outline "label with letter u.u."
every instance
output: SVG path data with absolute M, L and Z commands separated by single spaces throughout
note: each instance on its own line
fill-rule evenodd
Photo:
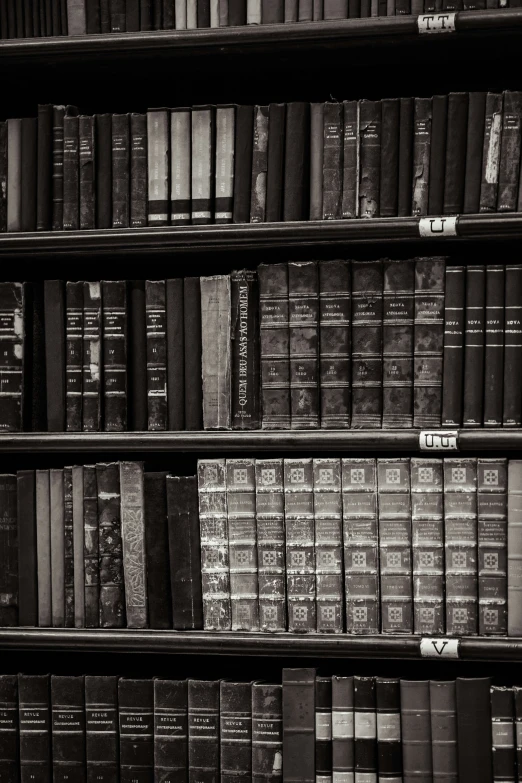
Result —
M 458 431 L 434 431 L 424 430 L 419 433 L 419 446 L 421 451 L 450 451 L 458 450 Z
M 419 233 L 422 238 L 441 238 L 457 236 L 457 222 L 458 216 L 446 216 L 442 217 L 421 217 L 419 220 Z
M 426 637 L 421 639 L 420 646 L 420 652 L 422 657 L 437 658 L 446 658 L 459 659 L 459 650 L 460 640 L 453 638 L 434 638 Z
M 420 34 L 433 33 L 448 33 L 456 31 L 455 22 L 456 15 L 455 12 L 432 12 L 434 13 L 423 14 L 419 15 L 417 20 L 418 26 L 418 30 Z

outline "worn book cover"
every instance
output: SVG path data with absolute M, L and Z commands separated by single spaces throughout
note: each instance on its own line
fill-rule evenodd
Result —
M 255 459 L 256 482 L 256 527 L 259 601 L 259 615 L 260 631 L 286 631 L 286 585 L 285 562 L 285 529 L 283 475 L 283 459 Z
M 203 392 L 203 424 L 205 429 L 231 429 L 231 423 L 231 296 L 231 284 L 229 275 L 217 275 L 210 277 L 201 277 L 202 360 Z
M 383 415 L 382 424 L 383 428 L 408 428 L 413 426 L 413 360 L 415 260 L 385 260 L 383 264 L 384 270 L 383 307 Z
M 319 293 L 318 266 L 316 261 L 288 262 L 289 324 L 290 375 L 291 429 L 316 429 L 319 425 Z
M 232 271 L 230 278 L 231 292 L 231 378 L 231 421 L 233 429 L 244 430 L 259 429 L 260 424 L 259 371 L 259 300 L 257 275 L 255 271 L 245 270 Z
M 341 260 L 327 260 L 319 263 L 319 315 L 320 415 L 321 429 L 344 429 L 350 427 L 351 413 L 351 363 L 350 359 L 351 349 L 351 273 L 349 261 Z
M 286 558 L 288 625 L 288 631 L 299 633 L 316 632 L 316 592 L 313 470 L 312 458 L 304 459 L 284 459 L 285 520 L 286 538 Z
M 260 354 L 261 376 L 262 429 L 290 429 L 290 375 L 289 340 L 288 267 L 286 263 L 279 264 L 260 264 L 257 270 L 259 286 Z
M 484 636 L 492 635 L 499 636 L 507 635 L 507 477 L 507 460 L 502 458 L 489 459 L 479 458 L 477 464 L 478 544 L 478 591 L 479 613 L 479 635 Z
M 381 260 L 375 261 L 352 261 L 352 427 L 356 429 L 381 428 L 382 422 L 382 334 L 383 312 L 383 266 Z
M 148 431 L 162 431 L 168 428 L 168 419 L 167 402 L 168 398 L 167 383 L 167 344 L 166 289 L 164 280 L 154 281 L 147 280 L 145 284 L 147 347 L 147 395 Z
M 146 571 L 144 520 L 144 489 L 143 466 L 136 462 L 120 462 L 121 519 L 123 562 L 127 626 L 131 628 L 148 628 L 147 584 Z
M 342 546 L 343 542 L 342 527 L 341 463 L 339 458 L 313 458 L 314 517 L 315 521 L 315 547 L 317 631 L 327 633 L 341 633 L 344 626 L 344 614 L 342 560 Z
M 104 391 L 103 400 L 104 430 L 111 432 L 127 431 L 127 357 L 128 353 L 127 296 L 127 281 L 102 281 L 103 358 L 103 381 Z

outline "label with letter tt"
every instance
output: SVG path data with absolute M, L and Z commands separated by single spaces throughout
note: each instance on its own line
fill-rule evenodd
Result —
M 450 33 L 456 31 L 455 22 L 456 14 L 453 12 L 434 12 L 427 14 L 422 14 L 418 16 L 418 30 L 420 34 L 433 33 Z

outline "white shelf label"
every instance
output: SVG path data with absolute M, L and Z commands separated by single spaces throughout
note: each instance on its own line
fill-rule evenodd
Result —
M 425 451 L 454 451 L 458 449 L 458 431 L 421 431 L 419 435 L 419 442 L 420 450 Z
M 450 33 L 456 31 L 455 24 L 456 12 L 435 12 L 430 14 L 422 14 L 418 16 L 418 30 L 420 34 L 441 33 Z
M 422 238 L 440 238 L 457 236 L 457 216 L 448 216 L 446 217 L 424 217 L 419 219 L 419 233 Z
M 420 644 L 420 652 L 422 657 L 435 658 L 446 658 L 459 659 L 459 649 L 460 641 L 459 639 L 437 638 L 431 638 L 422 638 Z

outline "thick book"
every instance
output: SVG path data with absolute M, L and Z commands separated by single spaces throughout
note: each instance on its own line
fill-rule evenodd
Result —
M 479 614 L 479 635 L 484 636 L 493 635 L 498 636 L 507 635 L 507 460 L 500 458 L 493 459 L 479 458 L 477 464 L 478 544 L 478 592 Z
M 172 600 L 172 616 L 174 630 L 194 630 L 203 628 L 202 588 L 201 583 L 201 560 L 199 527 L 197 477 L 187 477 L 167 476 L 166 480 L 169 548 L 170 556 L 170 580 Z
M 343 548 L 341 477 L 341 464 L 339 458 L 313 458 L 313 480 L 315 531 L 316 606 L 316 631 L 327 633 L 342 633 L 344 625 L 342 550 Z
M 288 267 L 286 263 L 279 264 L 262 264 L 258 266 L 260 339 L 260 358 L 262 429 L 289 429 L 291 420 L 290 405 L 289 317 L 288 282 Z
M 508 563 L 507 567 L 508 575 L 507 579 L 508 613 L 508 636 L 522 636 L 522 488 L 522 461 L 511 459 L 508 464 L 508 538 L 507 543 Z
M 191 110 L 186 108 L 171 109 L 170 130 L 170 184 L 171 188 L 170 195 L 170 225 L 185 225 L 190 223 L 191 217 Z
M 128 421 L 130 430 L 139 431 L 147 431 L 147 363 L 146 358 L 147 348 L 146 303 L 145 280 L 130 280 L 129 284 L 128 301 L 129 308 L 128 315 L 128 344 L 132 347 L 128 354 Z
M 432 757 L 432 770 L 434 783 L 458 783 L 457 739 L 456 686 L 454 681 L 437 681 L 431 680 L 429 685 Z
M 488 92 L 486 97 L 485 118 L 482 157 L 482 171 L 479 208 L 479 212 L 495 212 L 497 208 L 502 130 L 503 112 L 503 98 L 502 94 Z
M 148 186 L 147 169 L 147 114 L 130 113 L 130 227 L 143 227 L 147 225 L 147 190 Z
M 188 769 L 188 688 L 186 680 L 169 680 L 157 678 L 154 682 L 154 768 L 158 783 L 169 783 L 173 781 L 187 779 Z
M 288 630 L 295 633 L 307 633 L 316 631 L 316 593 L 314 507 L 313 484 L 313 462 L 311 458 L 284 460 L 284 480 L 285 512 Z
M 268 164 L 268 143 L 269 105 L 255 106 L 254 129 L 252 159 L 251 197 L 250 202 L 250 223 L 261 223 L 266 221 L 266 215 L 267 176 Z
M 464 335 L 464 317 L 466 270 L 464 266 L 446 266 L 444 313 L 443 379 L 442 386 L 442 406 L 441 423 L 442 427 L 458 427 L 462 425 L 463 402 Z
M 503 427 L 516 427 L 522 425 L 522 397 L 517 379 L 522 371 L 522 265 L 512 265 L 508 264 L 505 268 L 504 335 L 504 367 L 503 390 Z
M 50 678 L 48 674 L 40 675 L 18 674 L 18 706 L 20 783 L 30 783 L 34 781 L 51 782 L 51 737 L 50 692 Z
M 476 266 L 469 265 L 466 269 L 466 301 L 465 324 L 464 353 L 464 390 L 463 413 L 463 425 L 470 427 L 481 427 L 483 422 L 485 334 L 486 269 L 484 265 Z
M 343 101 L 343 117 L 344 121 L 343 132 L 343 185 L 342 208 L 342 218 L 352 218 L 359 217 L 359 186 L 360 164 L 360 105 L 358 101 Z
M 377 733 L 378 767 L 378 777 L 379 783 L 393 782 L 402 777 L 402 755 L 401 732 L 400 697 L 400 680 L 395 678 L 376 677 L 375 682 Z
M 74 534 L 72 467 L 64 467 L 63 474 L 64 534 L 64 590 L 65 610 L 64 623 L 65 627 L 74 627 L 74 611 L 75 607 L 74 584 Z
M 197 472 L 198 478 L 199 512 L 201 552 L 201 568 L 204 630 L 231 630 L 230 578 L 226 481 L 226 467 L 224 458 L 214 460 L 199 460 Z
M 286 123 L 283 214 L 284 222 L 306 220 L 309 214 L 309 161 L 310 139 L 310 108 L 308 103 L 300 102 L 291 102 L 287 104 Z
M 38 606 L 38 627 L 48 627 L 52 626 L 51 601 L 51 543 L 50 520 L 50 503 L 49 470 L 36 470 L 36 533 L 37 555 L 37 584 Z
M 129 211 L 130 149 L 129 114 L 112 114 L 112 228 L 127 228 L 129 224 Z
M 352 427 L 358 429 L 381 428 L 382 422 L 382 334 L 383 312 L 383 265 L 380 261 L 352 261 Z
M 340 219 L 342 215 L 343 130 L 343 106 L 339 103 L 327 102 L 324 104 L 323 131 L 322 135 L 323 141 L 322 190 L 322 212 L 320 217 L 325 220 Z
M 446 611 L 446 633 L 450 636 L 477 635 L 478 617 L 477 524 L 477 463 L 475 458 L 444 459 L 444 512 Z
M 319 359 L 320 393 L 320 417 L 321 429 L 344 429 L 350 427 L 351 413 L 351 364 L 350 360 L 351 348 L 351 278 L 349 261 L 341 260 L 325 260 L 319 266 Z
M 447 130 L 448 120 L 448 95 L 435 95 L 432 99 L 432 121 L 429 172 L 428 203 L 428 215 L 443 215 L 447 138 L 452 139 Z
M 448 108 L 447 137 L 450 142 L 446 146 L 446 153 L 443 214 L 450 215 L 462 213 L 464 201 L 466 156 L 468 109 L 468 92 L 453 92 L 448 95 Z
M 112 118 L 110 114 L 98 114 L 95 118 L 95 148 L 96 152 L 95 161 L 96 205 L 96 228 L 112 228 Z
M 273 459 L 256 459 L 255 464 L 257 561 L 258 565 L 258 594 L 260 630 L 272 632 L 286 630 L 285 530 L 283 474 L 283 461 L 279 458 Z
M 382 424 L 383 428 L 408 428 L 413 426 L 413 353 L 415 264 L 414 260 L 385 260 L 383 264 L 384 272 L 383 305 L 382 357 L 383 369 L 383 413 Z
M 378 759 L 376 710 L 375 677 L 354 676 L 354 755 L 355 779 L 376 780 Z
M 73 526 L 73 550 L 74 572 L 74 627 L 82 629 L 85 625 L 85 584 L 84 561 L 84 493 L 83 480 L 84 470 L 83 466 L 74 466 L 71 471 L 72 477 L 72 504 Z
M 458 753 L 458 777 L 459 783 L 491 783 L 493 776 L 491 730 L 490 678 L 460 678 L 456 679 L 456 686 Z M 473 753 L 468 752 L 473 747 Z
M 357 459 L 351 458 L 342 458 L 343 522 L 344 560 L 344 574 L 346 617 L 346 632 L 356 634 L 376 634 L 380 632 L 379 557 L 378 537 L 376 460 L 372 458 Z
M 463 210 L 464 214 L 479 213 L 482 170 L 482 160 L 486 102 L 486 92 L 469 92 L 466 152 L 464 199 Z
M 352 676 L 332 676 L 332 780 L 336 783 L 340 783 L 344 780 L 350 780 L 350 776 L 354 776 L 354 689 Z
M 202 385 L 202 331 L 200 277 L 185 277 L 183 289 L 184 336 L 185 414 L 185 430 L 199 430 L 203 428 Z
M 44 311 L 46 367 L 47 427 L 48 431 L 61 432 L 65 431 L 66 416 L 65 395 L 65 297 L 63 282 L 58 280 L 44 280 Z
M 398 214 L 399 135 L 400 129 L 400 98 L 382 100 L 381 166 L 380 198 L 379 215 L 383 217 L 392 217 Z
M 37 150 L 36 209 L 36 229 L 42 231 L 50 231 L 52 226 L 52 182 L 53 150 L 53 106 L 49 104 L 38 105 Z
M 499 168 L 497 203 L 497 212 L 515 211 L 519 202 L 517 198 L 519 189 L 520 153 L 520 148 L 522 137 L 522 93 L 506 90 L 503 95 L 503 110 L 502 133 Z
M 234 198 L 233 223 L 249 223 L 251 189 L 254 119 L 255 106 L 239 105 L 236 110 L 234 157 Z
M 31 392 L 27 375 L 32 357 L 27 347 L 27 343 L 31 344 L 31 334 L 26 334 L 26 325 L 31 313 L 28 305 L 27 284 L 3 281 L 0 285 L 0 345 L 2 352 L 2 359 L 0 369 L 0 380 L 2 392 L 2 404 L 0 412 L 0 431 L 19 431 L 23 429 L 29 403 Z M 55 397 L 52 401 L 53 413 L 52 424 L 54 429 L 63 423 L 55 408 L 61 390 L 59 382 Z M 46 281 L 45 295 L 45 309 L 49 308 L 49 288 L 59 289 L 59 281 Z M 61 358 L 58 345 L 54 353 L 59 363 Z M 57 322 L 50 316 L 50 332 Z M 48 362 L 49 351 L 46 355 L 46 366 Z
M 168 415 L 167 419 L 168 429 L 172 431 L 180 431 L 184 429 L 185 417 L 185 396 L 184 315 L 184 282 L 182 278 L 166 280 L 166 325 L 167 347 L 167 407 Z
M 220 736 L 219 718 L 220 682 L 216 681 L 193 680 L 188 679 L 188 758 L 189 780 L 206 780 L 217 783 L 220 776 L 219 742 Z
M 121 524 L 121 500 L 119 467 L 118 463 L 97 463 L 96 468 L 96 477 L 98 512 L 98 543 L 99 565 L 99 625 L 103 628 L 117 628 L 125 626 L 125 605 Z
M 85 628 L 91 628 L 99 627 L 100 614 L 99 609 L 100 587 L 99 538 L 99 527 L 96 466 L 86 464 L 83 468 L 83 514 L 84 536 L 84 571 L 85 583 L 84 594 L 85 616 Z
M 85 719 L 84 676 L 56 676 L 52 675 L 51 680 L 52 733 L 52 753 L 53 781 L 64 781 L 73 780 L 79 783 L 85 783 L 86 779 L 85 752 Z
M 154 774 L 154 701 L 153 680 L 120 678 L 118 684 L 119 730 L 120 748 L 120 783 L 133 783 L 136 779 L 149 782 L 153 780 Z
M 160 629 L 172 628 L 172 620 L 171 603 L 169 596 L 171 586 L 170 571 L 166 472 L 144 472 L 145 549 L 147 568 L 147 586 L 149 621 L 150 627 Z
M 282 679 L 283 750 L 283 779 L 285 783 L 315 783 L 315 681 L 316 671 L 312 668 L 283 668 Z
M 425 783 L 432 783 L 432 749 L 430 703 L 430 680 L 411 681 L 400 679 L 400 699 L 402 743 L 403 780 L 407 782 L 421 780 Z
M 103 369 L 102 358 L 102 340 L 101 336 L 102 324 L 102 299 L 101 284 L 97 282 L 84 282 L 83 287 L 83 347 L 82 398 L 82 425 L 83 431 L 101 431 L 101 406 L 102 384 L 101 378 Z
M 284 150 L 286 115 L 286 104 L 273 103 L 269 105 L 268 150 L 266 195 L 266 211 L 265 216 L 267 222 L 281 221 L 283 213 L 283 190 L 284 168 Z
M 167 403 L 168 399 L 167 379 L 166 288 L 164 280 L 154 281 L 147 280 L 145 284 L 147 342 L 146 350 L 147 368 L 147 419 L 149 431 L 162 431 L 167 429 L 168 423 Z
M 428 209 L 431 145 L 432 119 L 432 98 L 414 98 L 413 139 L 413 159 L 412 168 L 413 172 L 411 214 L 422 217 L 428 214 Z
M 35 472 L 31 470 L 19 470 L 17 474 L 17 489 L 16 493 L 17 511 L 17 532 L 18 578 L 17 582 L 18 602 L 18 613 L 17 624 L 21 626 L 38 626 L 37 536 L 36 529 L 36 495 Z
M 66 392 L 66 431 L 82 432 L 82 386 L 83 344 L 83 282 L 67 282 L 65 298 L 66 310 L 66 355 L 65 360 Z
M 87 783 L 113 783 L 118 780 L 119 772 L 118 700 L 118 676 L 93 676 L 85 675 L 85 703 L 86 761 Z
M 487 265 L 486 270 L 485 328 L 484 369 L 484 406 L 483 421 L 485 427 L 501 427 L 503 415 L 503 392 L 502 385 L 504 370 L 504 329 L 505 313 L 504 309 L 505 289 L 505 267 L 501 265 Z
M 315 681 L 315 759 L 316 781 L 332 781 L 332 677 L 317 677 Z
M 252 783 L 283 783 L 283 769 L 282 746 L 283 742 L 282 727 L 282 685 L 260 682 L 253 682 L 251 690 L 252 718 Z
M 440 635 L 444 633 L 445 626 L 444 607 L 444 526 L 443 503 L 443 464 L 441 459 L 423 458 L 411 458 L 411 495 L 413 579 L 414 633 L 424 635 Z
M 96 225 L 95 215 L 96 211 L 95 204 L 95 118 L 91 116 L 79 116 L 78 121 L 78 133 L 79 195 L 79 229 L 94 229 Z
M 214 216 L 214 189 L 213 185 L 215 145 L 214 132 L 214 111 L 212 107 L 206 106 L 197 106 L 192 109 L 192 178 L 191 188 L 192 192 L 191 213 L 192 224 L 198 225 L 212 223 Z
M 257 275 L 255 271 L 240 270 L 230 274 L 231 299 L 231 423 L 233 429 L 242 430 L 260 429 L 259 368 L 259 299 Z
M 234 170 L 235 116 L 236 107 L 232 105 L 221 105 L 216 108 L 216 144 L 215 149 L 216 153 L 215 170 L 215 224 L 221 224 L 232 223 L 234 195 Z
M 370 218 L 379 217 L 381 162 L 381 101 L 361 100 L 359 104 L 360 144 L 360 180 L 358 198 L 359 196 L 359 218 Z
M 230 275 L 216 275 L 211 277 L 200 277 L 201 295 L 203 407 L 203 421 L 204 429 L 231 429 L 231 290 Z
M 50 502 L 51 558 L 51 618 L 53 627 L 64 627 L 65 617 L 65 533 L 63 469 L 50 469 L 49 474 Z
M 400 98 L 399 137 L 398 187 L 398 216 L 408 216 L 411 214 L 412 202 L 412 173 L 413 151 L 413 112 L 414 102 L 412 98 Z
M 318 266 L 316 261 L 288 262 L 289 320 L 290 388 L 291 416 L 291 429 L 316 429 L 319 425 L 319 291 Z
M 147 223 L 151 226 L 161 226 L 169 224 L 169 111 L 165 109 L 147 111 L 147 160 L 148 182 Z
M 104 431 L 127 431 L 127 315 L 127 281 L 102 281 L 103 359 L 103 374 L 104 396 L 103 404 L 104 416 Z
M 219 746 L 220 758 L 221 783 L 235 783 L 239 780 L 251 780 L 252 770 L 252 707 L 251 682 L 231 682 L 223 679 L 220 683 L 220 742 Z
M 517 769 L 515 743 L 515 710 L 513 689 L 509 687 L 491 686 L 491 717 L 492 739 L 492 757 L 493 781 L 517 781 Z
M 141 463 L 133 462 L 120 462 L 121 522 L 124 578 L 126 607 L 127 627 L 132 628 L 148 628 L 147 584 L 145 551 L 144 512 L 144 486 L 143 467 Z

